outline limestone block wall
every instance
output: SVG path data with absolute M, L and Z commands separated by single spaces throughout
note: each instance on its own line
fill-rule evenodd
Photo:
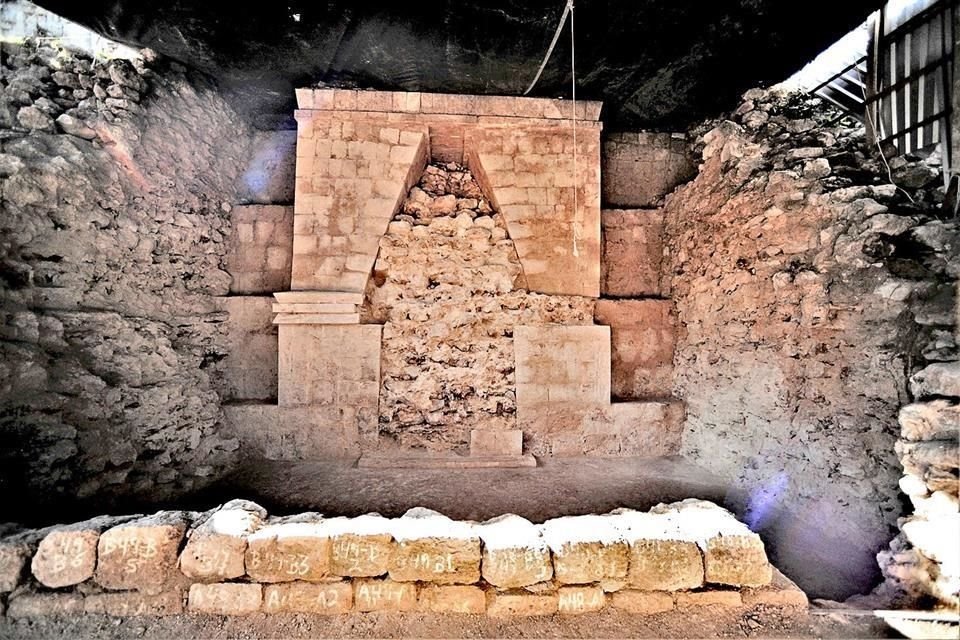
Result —
M 654 207 L 670 192 L 696 175 L 696 164 L 688 149 L 686 135 L 681 133 L 621 132 L 605 135 L 603 142 L 602 165 L 602 196 L 605 206 L 630 208 L 639 207 Z
M 668 398 L 672 395 L 673 375 L 673 358 L 676 340 L 677 322 L 673 303 L 669 300 L 655 299 L 616 300 L 605 299 L 597 302 L 595 309 L 596 324 L 610 326 L 612 350 L 612 396 L 618 400 Z
M 622 509 L 605 515 L 562 517 L 537 525 L 511 514 L 482 523 L 456 521 L 419 507 L 394 520 L 373 514 L 352 518 L 324 518 L 316 513 L 274 518 L 253 502 L 236 500 L 204 513 L 166 511 L 150 516 L 108 517 L 35 531 L 26 531 L 0 539 L 0 592 L 7 617 L 18 618 L 99 613 L 124 617 L 170 615 L 184 612 L 221 615 L 297 612 L 324 615 L 386 611 L 483 614 L 499 617 L 589 613 L 611 606 L 639 616 L 703 606 L 805 608 L 806 596 L 769 564 L 761 539 L 721 507 L 694 499 L 655 507 L 648 513 Z
M 278 205 L 237 205 L 230 210 L 231 228 L 230 244 L 226 256 L 226 269 L 231 275 L 230 293 L 242 295 L 271 294 L 276 291 L 284 291 L 290 289 L 292 258 L 291 252 L 293 224 L 293 207 Z
M 601 293 L 606 297 L 624 298 L 667 295 L 669 290 L 668 283 L 662 281 L 662 271 L 661 266 L 665 249 L 663 245 L 663 210 L 653 209 L 605 210 L 601 214 L 602 238 L 602 261 Z

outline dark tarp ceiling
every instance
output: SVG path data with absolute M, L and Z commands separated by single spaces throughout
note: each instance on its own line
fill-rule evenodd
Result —
M 38 4 L 123 43 L 148 48 L 214 75 L 242 112 L 262 123 L 294 109 L 293 88 L 317 83 L 364 88 L 520 95 L 535 74 L 563 11 L 562 0 L 526 0 L 385 2 L 283 0 L 279 2 L 241 2 L 222 0 L 167 0 L 159 3 L 134 0 L 36 0 Z M 685 0 L 579 0 L 575 8 L 578 97 L 605 101 L 603 118 L 609 129 L 678 128 L 735 106 L 738 95 L 747 88 L 772 84 L 783 79 L 865 18 L 881 2 L 860 0 L 788 2 L 784 0 L 691 1 Z M 569 32 L 563 35 L 533 95 L 570 96 Z

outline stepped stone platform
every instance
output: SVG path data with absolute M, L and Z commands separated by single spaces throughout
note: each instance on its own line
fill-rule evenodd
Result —
M 720 506 L 693 499 L 656 506 L 648 512 L 620 509 L 607 514 L 559 517 L 537 525 L 517 515 L 504 515 L 482 523 L 451 519 L 430 509 L 416 508 L 393 520 L 373 513 L 353 518 L 326 518 L 316 513 L 269 518 L 266 510 L 251 501 L 234 500 L 207 512 L 162 511 L 151 516 L 103 517 L 70 525 L 27 531 L 0 539 L 0 593 L 6 594 L 5 615 L 14 618 L 100 614 L 119 616 L 160 616 L 190 613 L 236 616 L 258 613 L 303 613 L 325 615 L 372 612 L 413 611 L 443 614 L 483 614 L 494 617 L 592 613 L 610 607 L 638 616 L 710 606 L 804 608 L 807 596 L 769 564 L 761 538 Z

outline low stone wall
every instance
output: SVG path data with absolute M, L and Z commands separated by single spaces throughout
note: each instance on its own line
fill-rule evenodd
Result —
M 121 616 L 193 613 L 227 615 L 287 612 L 323 614 L 376 611 L 418 611 L 506 616 L 587 613 L 611 606 L 639 615 L 707 605 L 805 607 L 806 595 L 770 566 L 761 539 L 725 510 L 707 501 L 691 500 L 655 507 L 646 513 L 623 509 L 608 514 L 562 517 L 538 525 L 510 514 L 482 523 L 455 521 L 428 509 L 413 509 L 397 520 L 370 514 L 354 518 L 326 518 L 314 513 L 268 518 L 266 511 L 252 502 L 235 500 L 206 513 L 164 511 L 151 516 L 103 517 L 71 525 L 24 532 L 0 540 L 0 594 L 6 594 L 5 615 L 17 618 L 51 615 L 104 614 Z

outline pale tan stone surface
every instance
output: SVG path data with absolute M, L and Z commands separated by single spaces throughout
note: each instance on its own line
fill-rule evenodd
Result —
M 517 326 L 514 330 L 514 340 L 516 364 L 516 390 L 518 410 L 521 421 L 525 408 L 542 404 L 563 403 L 609 404 L 610 399 L 610 327 L 588 326 L 545 326 Z
M 768 561 L 762 541 L 756 534 L 746 534 L 742 535 L 726 535 L 714 537 L 707 541 L 704 550 L 705 578 L 707 583 L 724 584 L 738 586 L 761 586 L 769 583 L 772 578 L 772 568 Z
M 619 578 L 626 575 L 629 563 L 629 551 L 626 543 L 603 544 L 598 542 L 585 542 L 565 545 L 561 550 L 554 550 L 554 572 L 557 581 L 562 584 L 585 584 L 611 578 Z
M 612 397 L 620 399 L 666 398 L 672 395 L 673 356 L 676 338 L 677 322 L 672 302 L 665 300 L 598 300 L 595 310 L 596 324 L 609 326 L 611 331 Z
M 195 584 L 190 587 L 188 599 L 188 610 L 192 613 L 220 615 L 245 615 L 257 612 L 260 608 L 263 600 L 263 587 L 259 584 L 224 583 L 216 584 Z
M 262 524 L 267 515 L 266 510 L 254 503 L 243 500 L 233 500 L 202 517 L 187 534 L 187 542 L 179 558 L 181 573 L 193 579 L 219 582 L 245 576 L 245 554 L 247 547 L 246 536 L 255 532 Z
M 558 611 L 562 614 L 579 614 L 599 611 L 607 605 L 607 597 L 603 590 L 600 586 L 594 585 L 592 586 L 567 586 L 558 588 Z
M 475 429 L 470 432 L 470 454 L 476 456 L 493 455 L 514 456 L 522 455 L 522 430 L 495 430 Z
M 354 591 L 355 607 L 357 611 L 414 611 L 417 607 L 417 584 L 410 582 L 397 582 L 387 579 L 380 580 L 374 579 L 356 579 L 354 583 Z
M 558 613 L 559 599 L 556 593 L 535 594 L 521 591 L 502 592 L 488 591 L 487 614 L 494 617 L 531 616 L 544 616 Z
M 736 591 L 703 591 L 697 592 L 689 591 L 683 591 L 675 593 L 676 601 L 676 605 L 678 609 L 698 607 L 714 606 L 729 607 L 741 607 L 743 603 L 740 592 Z
M 390 531 L 391 521 L 376 514 L 368 514 L 357 518 L 337 518 L 325 521 L 325 527 L 332 540 L 331 559 L 331 573 L 335 575 L 354 577 L 373 577 L 387 575 L 396 548 Z
M 177 573 L 177 556 L 187 525 L 184 514 L 177 512 L 160 512 L 155 515 L 111 528 L 101 534 L 98 543 L 98 554 L 95 580 L 101 586 L 108 589 L 137 589 L 154 588 L 163 584 Z
M 320 581 L 328 576 L 330 571 L 331 540 L 322 530 L 320 522 L 291 522 L 269 525 L 262 528 L 255 534 L 247 538 L 247 548 L 245 556 L 246 573 L 253 580 L 260 582 Z
M 605 296 L 624 297 L 655 296 L 661 294 L 661 264 L 664 249 L 662 243 L 663 215 L 661 210 L 637 209 L 633 210 L 602 210 L 601 218 L 603 249 L 601 261 L 602 270 L 601 291 Z
M 678 185 L 696 175 L 696 166 L 687 149 L 688 142 L 683 134 L 641 132 L 637 133 L 624 132 L 611 134 L 604 138 L 602 156 L 602 190 L 604 202 L 614 205 L 632 207 L 651 207 Z
M 422 539 L 402 540 L 397 542 L 389 573 L 391 579 L 398 581 L 422 581 L 440 584 L 472 584 L 480 578 L 481 547 L 479 538 L 466 539 L 424 538 Z
M 284 612 L 295 613 L 299 612 L 312 614 L 331 615 L 346 613 L 351 610 L 353 602 L 353 585 L 349 582 L 339 582 L 320 584 L 295 582 L 283 584 L 265 585 L 263 595 L 263 610 L 267 613 L 277 613 Z
M 687 540 L 637 539 L 630 542 L 630 566 L 627 579 L 632 588 L 647 591 L 672 591 L 697 588 L 703 585 L 704 579 L 703 561 L 700 550 L 695 542 Z
M 361 433 L 375 430 L 377 422 L 377 410 L 357 409 L 351 406 L 338 407 L 331 405 L 316 406 L 282 407 L 271 404 L 224 405 L 223 410 L 227 427 L 231 433 L 241 440 L 248 449 L 272 460 L 314 460 L 326 458 L 354 458 L 360 454 L 359 441 Z
M 232 278 L 230 293 L 245 295 L 267 295 L 290 288 L 294 215 L 292 206 L 264 205 L 234 205 L 230 212 L 231 230 L 225 268 Z
M 750 607 L 757 605 L 764 605 L 786 607 L 807 607 L 809 603 L 806 594 L 793 582 L 774 567 L 771 583 L 762 587 L 754 588 L 748 587 L 741 590 L 743 605 Z
M 83 595 L 59 593 L 33 594 L 27 593 L 10 599 L 7 604 L 6 615 L 12 618 L 27 618 L 47 616 L 59 616 L 83 613 L 84 609 L 84 600 Z
M 224 326 L 226 333 L 226 357 L 215 365 L 220 375 L 214 380 L 225 401 L 248 401 L 252 400 L 271 401 L 277 398 L 277 369 L 278 347 L 277 328 L 272 324 L 271 298 L 264 296 L 230 296 L 215 298 L 217 309 L 228 314 Z
M 11 542 L 0 542 L 0 594 L 12 591 L 19 585 L 25 568 L 30 560 L 31 552 L 28 545 Z
M 452 613 L 481 614 L 485 612 L 486 606 L 486 594 L 482 588 L 476 586 L 456 585 L 425 585 L 419 589 L 418 610 L 436 613 Z
M 482 575 L 485 581 L 502 589 L 507 589 L 527 586 L 548 581 L 553 577 L 553 568 L 550 551 L 540 532 L 540 528 L 520 516 L 508 514 L 485 522 L 476 528 L 483 542 Z
M 381 326 L 374 325 L 280 325 L 279 331 L 279 404 L 284 407 L 324 405 L 346 410 L 377 410 L 379 391 Z
M 670 593 L 629 590 L 622 590 L 611 594 L 611 602 L 614 607 L 637 615 L 650 615 L 672 610 L 674 606 L 674 598 Z
M 177 590 L 154 595 L 147 595 L 135 592 L 126 592 L 91 594 L 86 596 L 83 603 L 83 612 L 89 614 L 96 614 L 114 616 L 154 616 L 173 615 L 183 613 L 184 609 L 184 597 L 181 591 Z
M 67 530 L 51 532 L 41 541 L 31 563 L 32 573 L 40 583 L 47 587 L 56 588 L 69 586 L 81 583 L 93 576 L 97 560 L 97 545 L 101 532 L 95 528 L 85 530 Z

